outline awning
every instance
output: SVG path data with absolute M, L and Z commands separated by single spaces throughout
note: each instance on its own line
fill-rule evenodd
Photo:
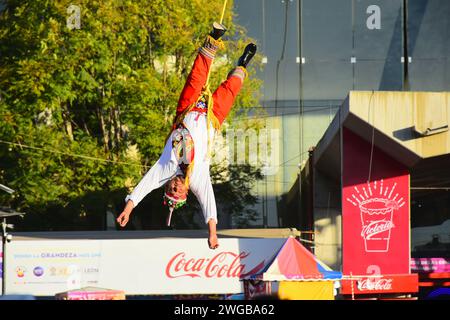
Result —
M 244 278 L 244 280 L 282 281 L 330 281 L 342 279 L 342 272 L 334 271 L 327 266 L 309 251 L 297 240 L 293 237 L 289 237 L 280 249 L 261 271 L 257 273 Z

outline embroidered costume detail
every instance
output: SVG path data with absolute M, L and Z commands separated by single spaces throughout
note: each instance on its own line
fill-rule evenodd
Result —
M 224 48 L 224 46 L 222 40 L 216 40 L 210 36 L 208 35 L 205 40 L 202 47 L 199 48 L 199 52 L 205 56 L 213 60 L 215 56 L 218 49 L 220 49 Z
M 207 109 L 206 111 L 207 107 L 206 100 L 203 96 L 197 101 L 195 109 L 196 108 L 201 110 L 199 110 L 197 111 L 204 110 L 206 113 Z
M 180 124 L 176 130 L 174 130 L 172 137 L 172 147 L 181 170 L 186 174 L 186 167 L 194 161 L 195 151 L 194 146 L 194 142 L 190 133 L 188 129 L 181 124 Z
M 195 150 L 194 145 L 194 141 L 189 131 L 183 124 L 179 124 L 177 128 L 173 131 L 172 138 L 172 148 L 178 163 L 179 167 L 183 174 L 185 178 L 185 185 L 187 189 L 189 186 L 189 182 L 190 176 L 192 172 L 194 164 Z
M 245 81 L 243 80 L 248 76 L 247 71 L 244 67 L 240 66 L 234 69 L 229 73 L 227 78 L 233 77 L 237 77 L 241 79 L 241 81 Z

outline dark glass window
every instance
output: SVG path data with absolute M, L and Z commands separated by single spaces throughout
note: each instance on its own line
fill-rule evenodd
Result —
M 411 249 L 414 256 L 430 256 L 435 257 L 448 256 L 450 252 L 450 192 L 444 189 L 442 190 L 412 190 L 411 195 Z
M 408 67 L 410 90 L 415 91 L 443 91 L 450 90 L 450 66 L 449 62 L 450 52 L 450 1 L 446 0 L 408 0 L 408 54 L 411 58 L 411 62 Z
M 297 101 L 299 98 L 299 66 L 297 62 L 299 37 L 298 14 L 298 1 L 248 0 L 244 1 L 237 1 L 235 3 L 238 14 L 236 21 L 247 29 L 249 35 L 257 40 L 258 50 L 261 55 L 266 58 L 260 77 L 264 81 L 263 86 L 263 99 L 268 102 L 276 100 L 293 100 Z M 276 105 L 271 103 L 267 105 L 270 109 L 274 109 Z M 267 110 L 271 113 L 275 110 Z M 281 111 L 276 113 L 280 115 Z
M 402 23 L 403 19 L 402 0 L 384 0 L 380 1 L 360 0 L 355 0 L 354 5 L 354 56 L 357 60 L 354 64 L 354 89 L 359 90 L 402 90 L 403 86 L 403 66 L 401 58 L 403 55 L 403 48 Z
M 352 0 L 326 0 L 322 1 L 310 0 L 301 0 L 301 55 L 304 60 L 301 66 L 301 90 L 302 104 L 301 115 L 302 119 L 301 124 L 302 154 L 302 160 L 307 158 L 306 152 L 308 148 L 317 144 L 334 116 L 337 109 L 335 104 L 339 105 L 353 87 L 353 68 L 350 62 L 353 48 L 352 21 Z
M 352 67 L 350 63 L 350 58 L 352 54 L 352 2 L 348 0 L 326 0 L 322 1 L 310 0 L 303 0 L 301 9 L 302 15 L 302 41 L 301 45 L 302 55 L 305 60 L 302 69 L 302 97 L 306 100 L 311 100 L 344 99 L 345 97 L 352 88 Z

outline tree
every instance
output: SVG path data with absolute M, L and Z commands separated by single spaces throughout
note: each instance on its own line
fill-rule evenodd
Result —
M 0 14 L 0 115 L 0 179 L 18 191 L 15 198 L 0 195 L 0 201 L 29 213 L 22 225 L 24 229 L 103 229 L 105 211 L 108 206 L 121 207 L 128 188 L 133 187 L 159 156 L 174 116 L 178 98 L 198 48 L 214 21 L 220 17 L 222 1 L 147 0 L 138 2 L 122 0 L 78 1 L 80 28 L 70 28 L 68 23 L 75 13 L 69 9 L 72 1 L 28 1 L 6 0 L 4 9 Z M 218 85 L 235 62 L 248 41 L 244 29 L 233 24 L 232 2 L 228 3 L 224 23 L 228 27 L 226 49 L 219 56 L 211 74 L 211 87 Z M 258 104 L 259 79 L 250 78 L 245 84 L 235 104 L 235 111 L 241 113 Z M 250 179 L 243 184 L 240 192 L 249 193 Z M 239 196 L 231 188 L 228 196 L 238 201 Z M 257 172 L 251 178 L 257 178 Z

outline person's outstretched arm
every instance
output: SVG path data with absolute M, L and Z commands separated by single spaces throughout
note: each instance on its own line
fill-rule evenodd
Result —
M 131 213 L 134 208 L 134 204 L 132 200 L 128 200 L 125 207 L 123 211 L 119 216 L 116 221 L 118 222 L 121 227 L 123 227 L 128 223 Z

